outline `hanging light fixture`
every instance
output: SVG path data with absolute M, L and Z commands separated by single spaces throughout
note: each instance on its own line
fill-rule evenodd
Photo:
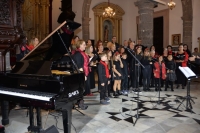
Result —
M 108 7 L 104 9 L 106 10 L 103 12 L 103 16 L 106 17 L 113 17 L 115 15 L 114 8 L 113 10 L 110 6 L 110 4 L 109 0 L 108 1 Z
M 176 5 L 176 3 L 171 0 L 168 4 L 168 7 L 172 10 Z

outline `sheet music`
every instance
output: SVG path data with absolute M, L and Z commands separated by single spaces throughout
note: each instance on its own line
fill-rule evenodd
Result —
M 90 63 L 93 58 L 92 56 L 90 59 L 89 57 L 89 61 Z
M 186 77 L 187 78 L 196 77 L 196 74 L 188 67 L 180 67 L 179 65 L 179 68 L 181 71 Z

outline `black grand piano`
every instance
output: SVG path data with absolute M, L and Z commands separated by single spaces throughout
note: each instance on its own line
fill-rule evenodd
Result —
M 29 114 L 30 126 L 28 127 L 28 131 L 39 132 L 43 131 L 42 126 L 41 117 L 40 115 L 41 109 L 45 109 L 58 110 L 62 112 L 64 133 L 71 133 L 71 118 L 72 108 L 75 102 L 79 99 L 83 97 L 84 79 L 84 74 L 79 71 L 76 66 L 67 50 L 66 45 L 63 41 L 59 31 L 63 26 L 72 31 L 80 26 L 78 23 L 70 21 L 65 21 L 55 30 L 50 34 L 43 40 L 30 52 L 16 64 L 10 72 L 4 72 L 0 74 L 0 95 L 2 118 L 2 124 L 5 125 L 9 124 L 9 103 L 18 103 L 24 107 L 27 107 L 29 110 Z M 35 107 L 37 114 L 37 125 L 34 125 L 34 115 L 33 110 Z M 48 39 L 51 43 L 46 43 Z M 68 53 L 67 56 L 63 54 Z M 74 27 L 71 29 L 69 28 Z

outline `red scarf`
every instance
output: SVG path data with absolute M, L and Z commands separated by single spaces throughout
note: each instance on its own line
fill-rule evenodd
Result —
M 104 63 L 101 59 L 100 62 L 103 66 L 104 65 L 106 72 L 106 77 L 109 78 L 109 71 L 108 66 L 105 62 Z
M 89 66 L 89 57 L 84 53 L 86 52 L 84 52 L 79 49 L 76 50 L 79 51 L 83 57 L 84 58 L 84 62 L 83 69 L 86 77 L 87 76 L 88 76 L 90 71 Z

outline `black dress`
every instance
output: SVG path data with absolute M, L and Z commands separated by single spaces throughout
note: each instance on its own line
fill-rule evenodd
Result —
M 113 61 L 113 65 L 115 65 L 115 69 L 122 75 L 122 71 L 120 65 L 120 61 Z M 114 71 L 114 76 L 115 74 L 114 79 L 115 80 L 121 80 L 122 78 L 122 76 L 120 76 L 116 73 Z
M 90 66 L 90 70 L 91 70 L 89 74 L 90 76 L 90 89 L 94 89 L 95 87 L 95 78 L 94 71 L 95 73 L 96 66 Z M 91 58 L 90 55 L 89 58 Z M 93 58 L 94 58 L 94 57 L 93 56 Z
M 110 59 L 109 61 L 108 59 L 110 67 L 109 72 L 109 73 L 111 76 L 110 81 L 112 82 L 114 80 L 113 73 L 113 69 L 112 71 L 113 65 L 112 64 L 112 60 Z
M 168 60 L 168 56 L 164 56 L 163 54 L 163 60 L 165 64 Z
M 176 72 L 175 70 L 177 78 L 177 79 L 175 83 L 178 84 L 182 84 L 182 86 L 185 86 L 186 82 L 186 78 L 182 72 L 180 71 L 179 66 L 183 67 L 182 66 L 182 62 L 176 62 Z M 184 60 L 185 58 L 185 53 L 179 54 L 178 52 L 175 56 L 175 60 Z

